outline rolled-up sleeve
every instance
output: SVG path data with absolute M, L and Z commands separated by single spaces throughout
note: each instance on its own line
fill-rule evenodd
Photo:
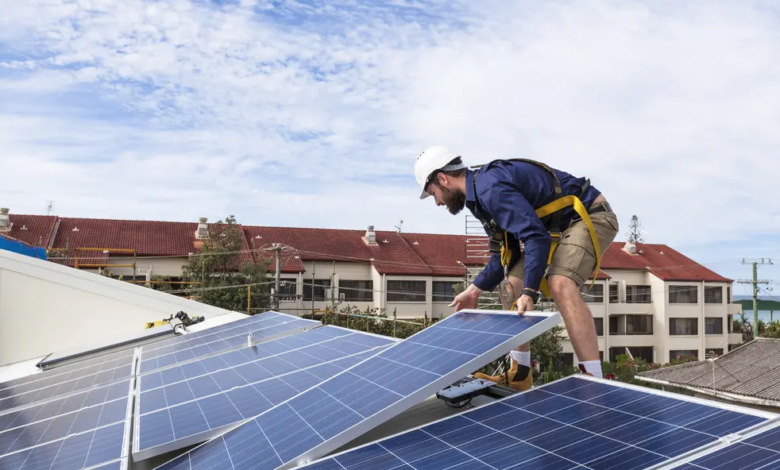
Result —
M 496 223 L 502 228 L 524 243 L 525 250 L 524 287 L 538 290 L 545 272 L 551 243 L 551 237 L 541 221 L 536 214 L 533 207 L 516 187 L 504 182 L 498 181 L 490 188 L 489 196 L 483 200 L 485 208 L 493 217 Z M 499 275 L 503 275 L 499 258 Z

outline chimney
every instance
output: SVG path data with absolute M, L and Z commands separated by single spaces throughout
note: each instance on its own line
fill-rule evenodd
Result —
M 368 245 L 375 246 L 377 245 L 376 238 L 376 234 L 374 230 L 374 226 L 370 225 L 367 230 L 363 238 L 364 242 Z
M 195 234 L 196 239 L 209 239 L 209 234 L 207 222 L 207 218 L 204 217 L 199 218 L 199 222 L 197 230 Z
M 636 244 L 632 242 L 628 241 L 630 242 L 626 242 L 623 248 L 623 250 L 632 255 L 636 255 L 637 253 Z
M 0 208 L 0 232 L 10 232 L 12 225 L 10 221 L 9 210 L 8 208 Z

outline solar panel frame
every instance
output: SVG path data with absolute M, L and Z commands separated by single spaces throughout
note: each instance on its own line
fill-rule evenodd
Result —
M 532 388 L 526 392 L 516 393 L 492 402 L 486 403 L 464 411 L 455 415 L 449 416 L 370 442 L 332 454 L 317 460 L 301 464 L 298 468 L 302 469 L 323 470 L 327 469 L 344 470 L 344 466 L 334 459 L 350 454 L 357 455 L 361 451 L 366 450 L 370 447 L 419 431 L 445 423 L 472 413 L 484 412 L 491 407 L 495 407 L 506 401 L 509 401 L 523 395 L 557 385 L 566 380 L 571 380 L 572 376 Z M 638 386 L 631 384 L 603 379 L 577 374 L 576 378 L 591 382 L 604 384 L 618 388 L 622 388 L 648 394 L 711 407 L 760 417 L 768 420 L 743 429 L 740 433 L 747 438 L 760 435 L 769 428 L 774 429 L 780 427 L 780 415 L 753 409 L 681 395 Z M 704 470 L 700 467 L 686 467 L 687 462 L 729 446 L 733 442 L 726 437 L 709 444 L 704 444 L 670 459 L 644 467 L 644 470 L 664 470 L 676 468 L 687 470 Z M 575 462 L 570 462 L 565 468 L 580 468 L 584 469 L 589 468 Z M 413 470 L 416 466 L 417 460 L 404 467 L 392 467 L 392 468 Z M 368 460 L 356 461 L 354 462 L 364 464 L 370 468 L 385 468 L 368 465 Z M 545 470 L 554 470 L 561 467 L 554 465 L 544 465 Z M 517 468 L 530 468 L 522 465 L 523 461 L 516 461 Z M 455 438 L 457 430 L 449 434 L 448 440 Z M 508 413 L 493 415 L 494 420 Z M 530 462 L 540 458 L 542 454 L 531 458 Z M 445 443 L 453 448 L 458 449 L 453 444 Z M 392 451 L 385 449 L 388 453 L 395 456 Z M 518 422 L 517 426 L 522 426 L 523 422 Z M 475 437 L 473 442 L 477 441 L 480 437 Z M 328 462 L 336 462 L 333 466 Z M 492 443 L 497 442 L 491 438 Z M 777 456 L 780 460 L 780 452 Z M 472 459 L 476 457 L 469 455 Z M 428 464 L 433 464 L 429 460 Z M 456 446 L 464 445 L 461 443 Z M 480 422 L 476 420 L 475 424 Z M 426 451 L 430 451 L 429 447 Z M 483 468 L 491 468 L 486 466 Z
M 145 449 L 140 449 L 141 425 L 141 417 L 179 407 L 183 405 L 190 405 L 214 396 L 226 395 L 237 388 L 244 388 L 282 378 L 303 371 L 311 370 L 324 365 L 334 363 L 358 356 L 371 356 L 399 341 L 397 339 L 375 334 L 348 329 L 333 325 L 328 325 L 327 328 L 342 330 L 346 334 L 328 340 L 316 343 L 306 347 L 291 350 L 254 361 L 252 363 L 304 350 L 309 347 L 316 346 L 352 336 L 368 336 L 377 338 L 388 343 L 384 345 L 369 347 L 364 351 L 347 355 L 331 360 L 315 364 L 309 367 L 293 369 L 286 373 L 274 376 L 237 387 L 215 394 L 141 414 L 140 379 L 135 392 L 135 408 L 133 428 L 134 429 L 132 455 L 135 461 L 140 461 L 208 440 L 233 429 L 254 418 L 250 417 L 217 428 L 191 435 Z M 313 388 L 322 383 L 324 379 L 315 383 L 309 388 Z M 224 370 L 232 370 L 242 365 L 238 365 Z
M 246 346 L 246 337 L 250 331 L 256 333 L 265 330 L 274 330 L 278 332 L 266 337 L 253 337 L 253 344 L 258 344 L 293 335 L 321 327 L 321 322 L 289 316 L 290 319 L 281 323 L 260 327 L 257 322 L 233 330 L 237 333 L 218 338 L 205 343 L 194 344 L 190 347 L 180 349 L 176 351 L 144 358 L 144 348 L 141 348 L 137 364 L 136 375 L 144 375 L 193 362 L 209 357 L 240 349 Z M 210 345 L 228 341 L 235 341 L 236 345 L 214 350 Z M 194 356 L 179 361 L 175 356 L 188 351 Z M 194 353 L 193 349 L 209 347 L 210 351 L 205 353 Z M 161 358 L 171 359 L 173 355 L 173 362 L 168 362 L 163 365 L 158 364 Z M 157 361 L 155 368 L 145 368 L 145 364 Z
M 102 356 L 102 353 L 119 352 L 131 350 L 161 340 L 165 336 L 174 336 L 174 331 L 173 326 L 169 323 L 154 328 L 143 330 L 132 335 L 129 335 L 118 341 L 115 341 L 110 343 L 106 341 L 97 343 L 85 348 L 73 348 L 68 350 L 52 353 L 40 361 L 36 366 L 44 370 L 52 370 L 67 364 L 77 363 L 83 360 Z
M 508 336 L 506 340 L 477 355 L 466 363 L 461 364 L 443 375 L 368 416 L 354 424 L 317 444 L 295 457 L 286 461 L 279 457 L 283 464 L 273 467 L 278 470 L 288 469 L 314 460 L 329 453 L 363 434 L 369 430 L 411 407 L 445 387 L 453 383 L 513 349 L 527 342 L 562 322 L 561 317 L 558 312 L 529 312 L 522 316 L 518 315 L 516 311 L 482 310 L 463 310 L 414 335 L 406 340 L 411 340 L 416 336 L 440 327 L 448 321 L 458 321 L 467 315 L 510 316 L 527 322 L 532 319 L 537 322 L 511 337 L 508 333 L 494 333 L 494 335 Z M 361 367 L 374 358 L 391 351 L 400 344 L 392 346 L 351 368 L 259 415 L 252 420 L 248 420 L 243 426 L 247 426 L 253 421 L 281 409 L 295 400 L 304 399 L 304 395 L 314 393 L 314 391 Z M 215 441 L 212 440 L 192 450 L 165 463 L 157 468 L 174 468 L 178 459 L 189 458 L 193 453 Z M 221 440 L 226 441 L 225 435 L 232 431 L 240 432 L 241 425 L 223 434 Z M 474 330 L 462 329 L 460 333 L 478 333 Z M 275 452 L 276 448 L 270 447 Z

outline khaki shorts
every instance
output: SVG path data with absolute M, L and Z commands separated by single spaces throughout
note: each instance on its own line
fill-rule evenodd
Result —
M 582 220 L 578 220 L 562 233 L 562 239 L 557 248 L 551 264 L 547 269 L 546 276 L 559 275 L 573 279 L 579 288 L 592 276 L 596 266 L 595 249 L 587 227 Z M 616 215 L 610 211 L 604 211 L 590 215 L 600 246 L 602 256 L 615 238 L 619 230 L 619 225 Z M 508 275 L 524 280 L 524 254 L 508 273 Z

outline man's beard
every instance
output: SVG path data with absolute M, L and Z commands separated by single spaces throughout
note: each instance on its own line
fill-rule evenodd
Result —
M 451 214 L 456 215 L 464 208 L 466 200 L 466 194 L 458 189 L 453 190 L 442 188 L 443 192 L 443 196 L 442 198 L 448 209 Z

